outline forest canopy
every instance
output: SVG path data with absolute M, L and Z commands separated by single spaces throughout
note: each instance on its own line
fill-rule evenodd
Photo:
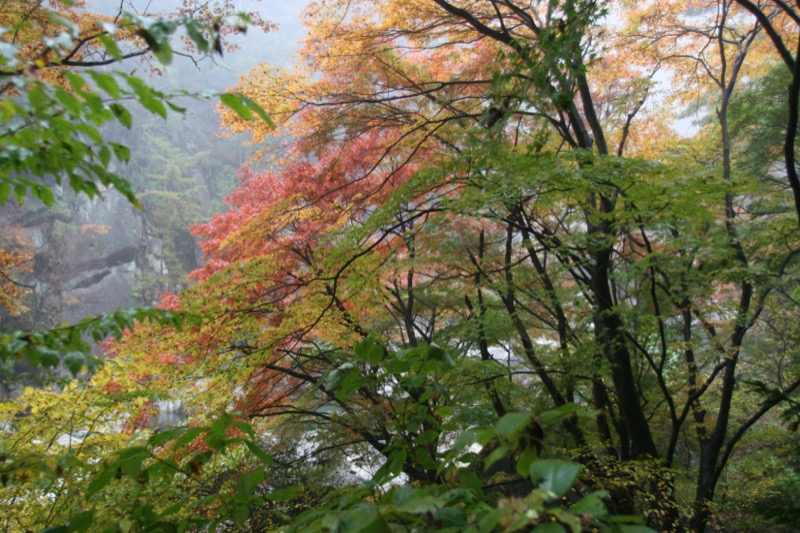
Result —
M 32 357 L 42 366 L 64 364 L 79 378 L 25 392 L 0 406 L 0 526 L 9 531 L 226 530 L 269 531 L 618 531 L 791 530 L 800 515 L 799 405 L 800 191 L 797 162 L 800 11 L 782 0 L 708 0 L 685 2 L 459 0 L 328 0 L 307 6 L 307 35 L 293 69 L 258 65 L 222 98 L 221 123 L 231 133 L 249 133 L 258 151 L 227 201 L 227 210 L 191 228 L 206 257 L 186 291 L 162 296 L 160 309 L 124 311 L 54 331 L 4 333 L 2 357 Z M 109 159 L 128 156 L 94 127 L 126 116 L 114 99 L 130 95 L 156 114 L 170 99 L 119 73 L 125 86 L 62 53 L 57 68 L 68 82 L 48 81 L 40 101 L 35 84 L 16 84 L 33 109 L 65 121 L 67 162 L 55 168 L 47 129 L 22 128 L 39 155 L 35 167 L 21 157 L 0 176 L 0 192 L 51 201 L 53 178 L 93 195 L 99 182 L 126 191 L 126 182 L 105 171 Z M 201 53 L 217 50 L 218 18 L 206 27 L 185 18 L 167 28 L 183 27 Z M 165 62 L 171 49 L 148 25 L 131 18 L 138 45 Z M 23 298 L 8 282 L 21 257 L 12 251 L 0 254 L 0 304 Z M 180 401 L 188 417 L 179 427 L 153 428 L 159 401 Z M 102 363 L 87 355 L 82 332 L 111 335 Z M 24 98 L 8 96 L 3 127 L 11 132 Z M 74 79 L 81 74 L 112 98 L 106 101 Z M 2 65 L 32 77 L 41 68 L 33 58 L 28 70 Z

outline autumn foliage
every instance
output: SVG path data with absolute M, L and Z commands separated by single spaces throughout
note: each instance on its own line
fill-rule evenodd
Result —
M 797 356 L 798 237 L 792 178 L 797 99 L 780 99 L 783 138 L 765 127 L 741 127 L 743 115 L 759 104 L 758 82 L 797 63 L 780 46 L 797 38 L 797 10 L 782 2 L 717 1 L 638 3 L 564 0 L 550 2 L 413 0 L 333 0 L 310 4 L 304 17 L 309 30 L 296 66 L 291 72 L 263 64 L 244 76 L 234 89 L 269 112 L 271 121 L 250 122 L 232 107 L 222 111 L 222 124 L 231 132 L 249 132 L 260 152 L 239 174 L 240 184 L 227 200 L 228 209 L 192 230 L 205 254 L 205 265 L 189 276 L 197 283 L 178 295 L 165 295 L 162 306 L 203 317 L 183 328 L 146 323 L 133 328 L 113 349 L 137 385 L 183 401 L 195 424 L 231 410 L 256 425 L 276 462 L 264 486 L 279 490 L 316 482 L 286 520 L 299 530 L 337 530 L 361 512 L 363 530 L 406 526 L 503 532 L 538 527 L 615 530 L 610 515 L 634 515 L 658 531 L 701 531 L 716 522 L 737 523 L 724 506 L 735 490 L 721 482 L 731 476 L 744 485 L 753 431 L 771 432 L 781 448 L 794 439 L 787 430 L 797 418 Z M 373 483 L 360 488 L 343 473 L 355 457 L 366 465 Z M 685 132 L 675 126 L 688 106 L 698 120 Z M 755 141 L 771 148 L 753 160 L 745 148 Z M 283 512 L 267 505 L 258 509 L 273 521 Z M 270 154 L 266 141 L 273 136 L 283 143 Z
M 241 186 L 228 198 L 229 210 L 194 228 L 208 261 L 191 276 L 199 284 L 180 296 L 181 306 L 212 316 L 208 324 L 165 340 L 205 385 L 190 397 L 207 408 L 209 391 L 231 390 L 224 401 L 256 418 L 322 423 L 341 447 L 359 440 L 390 459 L 398 437 L 391 434 L 410 396 L 431 413 L 429 424 L 459 424 L 451 413 L 470 403 L 483 406 L 479 421 L 541 406 L 564 407 L 576 401 L 598 413 L 592 425 L 568 418 L 548 444 L 569 449 L 594 473 L 591 483 L 610 491 L 615 511 L 642 514 L 657 529 L 705 528 L 718 482 L 744 432 L 779 403 L 776 396 L 734 416 L 730 410 L 748 394 L 733 387 L 739 371 L 755 382 L 765 377 L 750 361 L 793 286 L 790 264 L 797 238 L 789 216 L 761 214 L 754 206 L 790 200 L 767 176 L 774 168 L 767 161 L 755 175 L 736 169 L 737 145 L 731 141 L 729 107 L 750 80 L 766 75 L 779 58 L 745 3 L 715 2 L 604 5 L 570 1 L 533 7 L 512 2 L 325 2 L 311 5 L 306 14 L 309 31 L 296 68 L 290 72 L 263 65 L 244 77 L 235 88 L 270 111 L 277 128 L 248 124 L 227 110 L 222 121 L 231 131 L 250 131 L 255 143 L 286 134 L 292 138 L 283 154 L 241 170 Z M 431 397 L 379 367 L 352 360 L 357 345 L 375 337 L 390 351 L 442 345 L 457 369 Z M 434 481 L 437 450 L 446 434 L 437 429 L 431 441 L 403 459 L 401 470 L 414 479 Z M 706 124 L 690 137 L 681 137 L 669 126 L 683 106 L 698 102 Z M 793 38 L 793 10 L 764 6 L 782 39 Z M 695 484 L 680 488 L 672 472 L 680 464 L 690 465 Z M 653 480 L 648 488 L 607 480 L 642 474 Z M 796 374 L 781 374 L 781 395 L 797 389 Z M 338 405 L 343 415 L 328 419 L 328 405 Z M 771 272 L 765 285 L 753 272 Z M 411 430 L 419 438 L 431 427 Z

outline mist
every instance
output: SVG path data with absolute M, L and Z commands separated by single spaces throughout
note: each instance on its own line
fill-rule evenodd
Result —
M 236 184 L 238 170 L 250 160 L 252 149 L 246 136 L 226 136 L 219 126 L 218 95 L 237 83 L 240 76 L 261 63 L 289 67 L 305 31 L 299 19 L 306 2 L 290 2 L 238 0 L 232 3 L 237 11 L 257 13 L 275 26 L 266 33 L 257 28 L 227 38 L 234 49 L 213 57 L 189 52 L 176 43 L 173 61 L 165 67 L 138 57 L 102 68 L 108 71 L 124 71 L 145 79 L 154 89 L 175 97 L 170 100 L 184 112 L 171 111 L 166 120 L 126 102 L 135 120 L 129 130 L 116 123 L 103 127 L 103 137 L 129 147 L 132 157 L 127 165 L 111 163 L 112 170 L 129 181 L 144 209 L 137 209 L 114 190 L 105 190 L 102 199 L 91 200 L 64 187 L 56 187 L 57 204 L 49 210 L 33 198 L 20 205 L 10 202 L 0 208 L 0 238 L 6 243 L 17 242 L 28 250 L 32 258 L 29 272 L 21 272 L 19 281 L 27 286 L 23 312 L 15 314 L 0 309 L 1 330 L 49 328 L 122 307 L 157 305 L 164 292 L 177 292 L 188 286 L 187 274 L 201 266 L 204 259 L 189 228 L 226 209 L 224 199 Z M 182 2 L 173 0 L 156 2 L 91 0 L 86 2 L 86 11 L 112 16 L 122 12 L 153 16 L 180 8 Z M 25 373 L 26 368 L 18 367 L 11 374 Z

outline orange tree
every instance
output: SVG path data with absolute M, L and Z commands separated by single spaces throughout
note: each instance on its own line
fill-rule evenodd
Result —
M 244 77 L 236 89 L 269 110 L 281 130 L 292 134 L 291 147 L 272 170 L 245 170 L 228 212 L 195 229 L 210 260 L 193 275 L 198 285 L 164 302 L 172 308 L 206 313 L 214 319 L 156 341 L 166 330 L 139 327 L 116 350 L 144 362 L 153 382 L 180 392 L 197 414 L 234 407 L 285 438 L 314 440 L 308 451 L 277 444 L 274 451 L 288 464 L 320 457 L 363 455 L 380 467 L 373 478 L 380 482 L 402 473 L 424 492 L 415 520 L 434 528 L 449 514 L 453 527 L 510 528 L 537 524 L 544 515 L 514 516 L 536 497 L 529 490 L 543 467 L 533 457 L 567 456 L 585 467 L 571 498 L 603 488 L 615 513 L 639 514 L 657 530 L 703 530 L 713 518 L 715 489 L 744 434 L 758 424 L 777 424 L 773 410 L 792 401 L 798 386 L 795 326 L 783 320 L 797 296 L 797 234 L 783 182 L 772 166 L 748 173 L 736 166 L 741 144 L 731 134 L 728 114 L 743 79 L 758 79 L 776 59 L 762 22 L 732 2 L 661 3 L 646 7 L 567 0 L 532 5 L 512 0 L 314 3 L 308 10 L 309 32 L 298 68 L 288 73 L 263 65 Z M 364 528 L 392 521 L 410 494 L 392 489 L 376 504 L 361 492 L 301 517 L 298 527 L 336 527 L 358 510 L 369 511 Z M 692 137 L 678 138 L 668 126 L 687 102 L 700 102 L 703 122 Z M 249 129 L 259 142 L 273 131 L 249 126 L 229 111 L 224 119 L 234 131 Z M 791 14 L 775 12 L 771 23 L 791 24 Z M 579 529 L 566 515 L 554 518 L 564 527 Z

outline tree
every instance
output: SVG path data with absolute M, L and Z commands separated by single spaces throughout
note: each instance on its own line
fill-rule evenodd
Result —
M 763 28 L 783 63 L 789 71 L 791 80 L 788 88 L 786 101 L 788 110 L 783 148 L 785 170 L 794 199 L 796 212 L 800 221 L 800 179 L 797 168 L 797 147 L 798 125 L 800 121 L 800 69 L 797 64 L 800 53 L 800 39 L 797 35 L 800 24 L 800 12 L 790 4 L 779 1 L 758 3 L 747 0 L 738 0 L 735 2 L 752 14 Z M 798 38 L 793 58 L 790 46 L 792 38 Z
M 238 88 L 277 113 L 300 138 L 296 151 L 332 164 L 291 160 L 287 171 L 251 179 L 233 199 L 278 194 L 268 208 L 239 208 L 200 229 L 212 258 L 201 276 L 216 284 L 233 277 L 242 288 L 259 279 L 250 304 L 269 318 L 270 330 L 245 334 L 247 351 L 267 358 L 253 363 L 271 371 L 248 373 L 254 391 L 269 390 L 261 404 L 272 409 L 270 391 L 298 391 L 297 379 L 313 385 L 347 363 L 330 356 L 343 341 L 341 326 L 357 335 L 377 330 L 387 344 L 413 347 L 425 341 L 479 351 L 486 363 L 497 363 L 497 350 L 509 350 L 538 379 L 537 387 L 557 407 L 580 398 L 599 412 L 594 431 L 567 419 L 563 429 L 601 484 L 619 475 L 608 458 L 633 466 L 648 458 L 668 469 L 699 456 L 693 504 L 678 500 L 670 472 L 652 467 L 652 482 L 641 493 L 626 484 L 611 495 L 621 511 L 643 511 L 658 528 L 705 528 L 719 478 L 743 434 L 799 386 L 794 371 L 773 373 L 781 391 L 746 411 L 736 384 L 763 352 L 761 328 L 774 324 L 773 313 L 793 287 L 796 240 L 782 215 L 751 210 L 757 204 L 780 202 L 778 188 L 736 175 L 728 114 L 743 73 L 759 76 L 758 65 L 748 61 L 751 45 L 764 57 L 773 51 L 761 45 L 762 22 L 745 22 L 733 2 L 683 4 L 618 8 L 629 16 L 630 28 L 603 41 L 604 10 L 593 2 L 553 2 L 538 10 L 513 2 L 466 3 L 435 0 L 402 7 L 388 1 L 373 7 L 351 2 L 316 6 L 305 52 L 309 67 L 324 73 L 314 80 L 261 68 Z M 717 134 L 710 125 L 693 139 L 657 146 L 645 141 L 665 115 L 647 107 L 654 73 L 661 68 L 688 89 L 680 98 L 707 98 L 716 109 Z M 370 160 L 362 151 L 344 178 L 337 163 L 370 141 L 376 147 Z M 474 292 L 461 304 L 434 295 L 463 291 L 469 279 Z M 380 452 L 392 437 L 358 429 Z M 441 213 L 473 220 L 472 227 L 438 222 Z M 454 321 L 473 325 L 472 337 L 451 336 Z M 316 412 L 308 407 L 287 408 L 282 394 L 276 414 Z M 407 459 L 404 472 L 425 480 L 424 467 Z M 600 83 L 614 76 L 632 80 L 626 90 Z M 313 189 L 289 173 L 311 168 Z M 487 324 L 503 319 L 502 336 L 487 336 Z M 222 330 L 208 353 L 219 352 L 229 338 Z M 321 307 L 308 327 L 308 309 L 314 301 Z M 378 309 L 396 322 L 397 330 L 380 321 Z M 229 313 L 232 331 L 249 331 Z M 498 400 L 493 407 L 498 417 L 509 408 Z M 620 158 L 642 154 L 660 163 Z M 360 230 L 337 230 L 347 223 L 360 224 Z M 250 279 L 245 260 L 258 265 Z M 541 334 L 550 340 L 544 347 L 535 341 Z M 294 385 L 277 386 L 280 375 Z M 627 61 L 633 48 L 641 61 Z M 295 214 L 283 220 L 288 205 Z
M 307 508 L 291 526 L 297 530 L 406 527 L 505 530 L 537 527 L 577 531 L 586 526 L 614 530 L 614 514 L 636 514 L 657 530 L 703 530 L 712 521 L 717 487 L 744 436 L 761 426 L 781 427 L 778 409 L 791 419 L 799 386 L 795 326 L 798 234 L 780 182 L 740 171 L 730 118 L 742 78 L 760 79 L 775 47 L 763 46 L 764 24 L 752 22 L 730 1 L 636 6 L 569 0 L 537 5 L 511 1 L 341 1 L 312 5 L 303 68 L 287 73 L 263 66 L 243 79 L 224 119 L 234 131 L 248 129 L 241 106 L 252 101 L 272 112 L 276 124 L 295 135 L 288 155 L 273 169 L 243 169 L 228 211 L 195 228 L 209 261 L 192 275 L 198 284 L 162 301 L 167 312 L 188 311 L 206 318 L 182 328 L 149 323 L 135 327 L 113 348 L 119 359 L 136 367 L 136 378 L 158 394 L 176 393 L 199 421 L 232 408 L 261 428 L 275 462 L 262 486 Z M 376 467 L 366 487 L 330 475 L 328 492 L 287 488 L 302 462 L 321 472 L 319 461 L 354 458 Z M 704 126 L 689 139 L 668 133 L 668 123 L 689 100 L 709 102 Z M 659 70 L 675 82 L 675 98 L 653 102 Z M 276 521 L 286 509 L 269 503 L 261 508 Z M 257 122 L 251 131 L 258 142 L 272 132 Z M 222 486 L 236 478 L 233 467 L 214 481 Z M 285 446 L 301 438 L 311 442 L 309 449 Z M 618 25 L 605 7 L 624 16 Z

